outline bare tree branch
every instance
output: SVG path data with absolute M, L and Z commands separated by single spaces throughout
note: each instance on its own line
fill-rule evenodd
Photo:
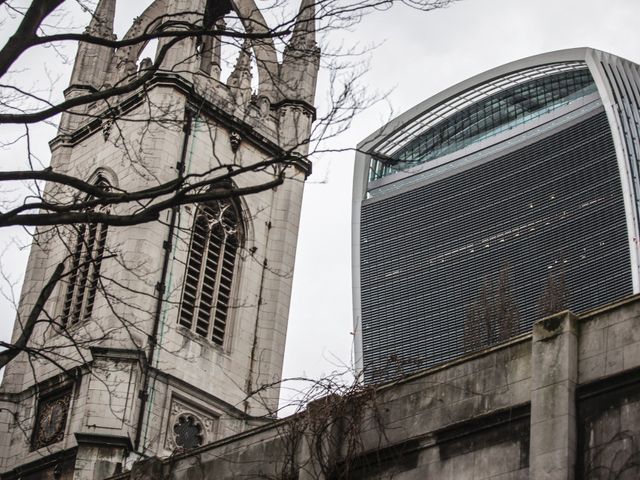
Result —
M 5 75 L 11 66 L 30 45 L 32 40 L 37 38 L 37 32 L 45 18 L 64 2 L 64 0 L 40 0 L 31 3 L 14 35 L 11 36 L 5 45 L 0 51 L 0 77 Z
M 0 342 L 0 346 L 7 348 L 0 353 L 0 367 L 1 369 L 21 352 L 26 350 L 35 326 L 52 292 L 60 279 L 62 278 L 65 267 L 65 263 L 59 263 L 55 269 L 52 275 L 41 291 L 33 307 L 32 308 L 26 321 L 22 326 L 22 330 L 17 340 L 12 344 L 8 344 L 4 342 Z

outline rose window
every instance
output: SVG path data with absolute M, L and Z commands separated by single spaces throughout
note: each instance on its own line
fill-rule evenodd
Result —
M 194 416 L 190 414 L 184 414 L 179 416 L 173 428 L 176 445 L 184 449 L 191 449 L 203 445 L 204 440 L 202 423 Z

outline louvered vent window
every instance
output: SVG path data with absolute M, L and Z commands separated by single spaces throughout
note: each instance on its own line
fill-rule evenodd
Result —
M 183 294 L 179 316 L 179 324 L 184 326 L 219 345 L 223 345 L 230 304 L 231 290 L 240 234 L 240 220 L 237 208 L 229 201 L 217 201 L 216 202 L 198 206 L 193 229 L 185 275 Z
M 85 224 L 79 226 L 77 232 L 70 263 L 68 280 L 61 320 L 63 327 L 75 324 L 90 317 L 93 309 L 98 285 L 100 269 L 104 254 L 107 232 L 107 225 L 101 224 Z M 105 190 L 109 190 L 109 183 L 100 176 L 96 182 L 97 186 Z

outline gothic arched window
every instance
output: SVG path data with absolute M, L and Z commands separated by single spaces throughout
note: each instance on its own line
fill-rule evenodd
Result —
M 61 318 L 62 326 L 69 326 L 89 318 L 92 312 L 98 284 L 101 265 L 104 254 L 108 225 L 93 223 L 91 224 L 82 224 L 77 227 L 75 242 L 72 246 L 68 280 Z M 109 190 L 110 184 L 100 175 L 94 184 L 104 190 Z
M 197 206 L 190 245 L 178 323 L 219 345 L 223 345 L 230 304 L 232 283 L 241 234 L 241 220 L 238 209 L 231 201 L 221 200 Z

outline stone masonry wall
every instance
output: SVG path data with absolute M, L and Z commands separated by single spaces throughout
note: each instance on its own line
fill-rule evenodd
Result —
M 541 320 L 534 326 L 532 334 L 513 339 L 507 343 L 375 389 L 365 389 L 352 398 L 330 397 L 311 403 L 306 412 L 166 460 L 135 464 L 134 478 L 155 478 L 160 475 L 173 480 L 251 478 L 284 478 L 415 479 L 419 478 L 492 480 L 523 479 L 639 479 L 640 451 L 640 297 L 635 296 L 578 317 L 567 311 Z M 131 478 L 128 473 L 113 478 Z

